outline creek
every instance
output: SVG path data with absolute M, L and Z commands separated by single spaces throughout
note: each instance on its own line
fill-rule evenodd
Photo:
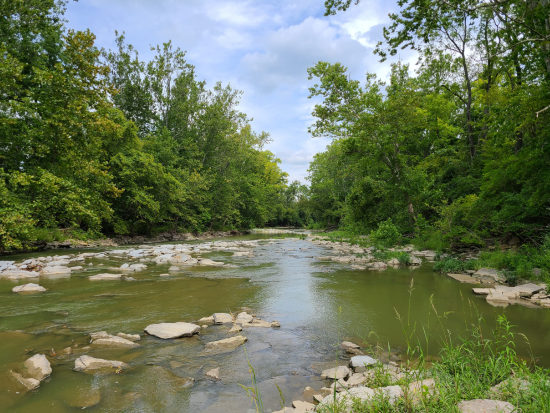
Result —
M 326 255 L 328 248 L 293 236 L 248 235 L 223 239 L 229 242 L 240 240 L 258 240 L 253 257 L 237 257 L 228 251 L 201 251 L 200 257 L 235 265 L 231 268 L 195 266 L 161 278 L 172 264 L 147 263 L 147 270 L 130 274 L 136 281 L 89 281 L 89 276 L 138 260 L 114 256 L 87 259 L 83 270 L 61 278 L 40 277 L 39 283 L 48 291 L 35 294 L 16 294 L 11 291 L 14 286 L 28 282 L 0 279 L 0 411 L 53 413 L 78 411 L 87 406 L 100 412 L 244 412 L 255 407 L 239 384 L 251 385 L 248 361 L 255 369 L 266 411 L 280 410 L 279 385 L 288 406 L 290 401 L 300 399 L 305 386 L 320 388 L 325 384 L 319 375 L 323 369 L 346 363 L 347 355 L 337 353 L 338 341 L 348 340 L 366 347 L 377 344 L 403 356 L 406 347 L 402 326 L 396 314 L 416 325 L 417 337 L 425 346 L 423 330 L 431 332 L 429 353 L 437 357 L 442 331 L 437 324 L 431 302 L 443 319 L 444 326 L 456 338 L 480 313 L 488 337 L 498 315 L 505 314 L 517 333 L 525 334 L 530 344 L 517 335 L 516 352 L 524 357 L 537 356 L 539 365 L 550 366 L 550 311 L 514 306 L 504 309 L 490 306 L 483 297 L 472 295 L 471 286 L 432 271 L 432 264 L 424 262 L 420 267 L 387 268 L 383 271 L 352 271 L 349 265 L 319 261 L 315 257 Z M 249 341 L 232 352 L 213 356 L 200 356 L 205 343 L 229 337 L 227 325 L 214 325 L 202 330 L 199 336 L 166 341 L 144 334 L 143 329 L 151 323 L 193 321 L 217 312 L 238 312 L 241 307 L 249 307 L 260 319 L 280 322 L 281 328 L 246 328 L 241 332 Z M 121 374 L 91 374 L 73 371 L 74 361 L 89 342 L 89 332 L 105 331 L 115 335 L 119 332 L 142 335 L 139 347 L 132 349 L 89 349 L 85 355 L 128 363 L 132 367 Z M 50 357 L 53 373 L 35 391 L 23 392 L 7 374 L 31 355 L 57 353 L 70 346 L 76 350 L 68 357 Z M 18 262 L 31 258 L 106 250 L 86 249 L 29 253 L 7 258 Z M 177 384 L 176 376 L 195 378 L 194 386 L 183 388 Z M 220 381 L 212 381 L 205 376 L 205 372 L 220 367 Z M 190 241 L 177 244 L 196 245 L 205 241 Z M 408 292 L 414 278 L 412 295 Z

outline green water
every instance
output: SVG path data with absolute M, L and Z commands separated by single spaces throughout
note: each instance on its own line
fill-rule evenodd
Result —
M 352 271 L 344 265 L 317 261 L 314 257 L 326 255 L 327 249 L 304 240 L 285 238 L 274 243 L 260 243 L 253 258 L 238 258 L 224 252 L 202 253 L 202 257 L 233 264 L 239 268 L 194 268 L 170 277 L 157 277 L 171 266 L 148 263 L 148 270 L 131 275 L 138 281 L 89 281 L 88 276 L 131 261 L 126 258 L 90 259 L 94 265 L 68 278 L 39 280 L 48 290 L 45 294 L 15 295 L 10 289 L 21 283 L 0 279 L 0 412 L 70 412 L 82 409 L 84 401 L 99 399 L 99 403 L 87 410 L 107 412 L 245 412 L 254 406 L 238 383 L 250 385 L 249 369 L 243 346 L 231 353 L 207 357 L 198 356 L 206 342 L 227 338 L 228 326 L 213 326 L 201 331 L 200 336 L 175 340 L 162 340 L 144 335 L 136 349 L 92 349 L 84 353 L 94 357 L 124 361 L 132 367 L 122 374 L 94 375 L 73 371 L 74 361 L 89 341 L 88 333 L 105 330 L 109 333 L 141 333 L 148 324 L 162 322 L 193 321 L 216 312 L 236 311 L 245 305 L 264 320 L 279 320 L 281 329 L 246 329 L 241 333 L 249 339 L 245 349 L 258 377 L 266 411 L 280 409 L 277 384 L 284 393 L 287 403 L 299 399 L 305 386 L 322 387 L 319 372 L 336 364 L 336 343 L 344 338 L 362 344 L 390 344 L 393 350 L 402 351 L 405 345 L 401 324 L 397 319 L 396 312 L 416 323 L 418 331 L 431 330 L 430 354 L 437 355 L 440 332 L 436 327 L 430 298 L 441 316 L 445 314 L 444 325 L 456 336 L 472 321 L 473 305 L 485 320 L 487 335 L 494 325 L 496 316 L 504 313 L 530 341 L 528 345 L 518 338 L 517 349 L 521 355 L 535 354 L 541 365 L 550 366 L 550 311 L 514 306 L 505 309 L 490 307 L 482 297 L 472 295 L 471 287 L 435 273 L 427 263 L 416 269 L 401 268 L 382 271 Z M 37 390 L 25 393 L 11 381 L 7 372 L 35 353 L 49 354 L 52 348 L 58 353 L 67 346 L 77 349 L 68 357 L 51 358 L 53 373 Z M 21 260 L 33 257 L 80 252 L 71 250 L 19 255 L 10 259 Z M 204 372 L 219 366 L 222 380 L 215 382 L 206 379 Z M 195 378 L 195 384 L 189 388 L 178 386 L 175 376 Z M 409 311 L 409 291 L 412 278 L 415 282 Z M 239 239 L 262 239 L 260 235 Z

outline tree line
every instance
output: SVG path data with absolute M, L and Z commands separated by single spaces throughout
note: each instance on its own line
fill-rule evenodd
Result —
M 263 147 L 270 141 L 269 133 L 252 131 L 249 117 L 238 108 L 242 92 L 219 82 L 208 89 L 206 82 L 198 80 L 193 66 L 186 61 L 185 53 L 168 42 L 151 50 L 153 58 L 148 61 L 142 60 L 137 50 L 125 42 L 124 34 L 116 34 L 116 50 L 101 50 L 95 46 L 93 32 L 69 30 L 63 17 L 66 2 L 54 0 L 13 0 L 0 3 L 0 252 L 27 248 L 62 229 L 76 237 L 91 237 L 103 234 L 150 234 L 160 231 L 196 231 L 242 229 L 285 221 L 288 203 L 286 199 L 287 175 L 279 166 L 281 161 Z
M 302 211 L 321 227 L 337 224 L 344 229 L 365 233 L 389 219 L 404 233 L 446 244 L 481 245 L 485 238 L 518 235 L 525 241 L 536 243 L 547 233 L 550 215 L 550 2 L 544 0 L 411 0 L 398 2 L 400 12 L 390 15 L 391 24 L 384 29 L 384 39 L 374 51 L 382 61 L 406 48 L 414 50 L 419 57 L 415 70 L 403 63 L 393 64 L 389 82 L 383 82 L 374 74 L 367 73 L 365 82 L 351 79 L 345 67 L 339 63 L 320 62 L 307 71 L 314 82 L 309 95 L 322 100 L 314 109 L 315 122 L 310 127 L 311 136 L 332 137 L 332 143 L 310 164 L 310 184 Z M 327 15 L 345 11 L 353 13 L 352 0 L 326 0 Z

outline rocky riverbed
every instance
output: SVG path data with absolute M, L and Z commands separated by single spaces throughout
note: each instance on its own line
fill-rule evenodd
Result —
M 446 310 L 459 310 L 461 293 L 466 294 L 471 287 L 430 271 L 435 252 L 402 249 L 416 258 L 407 265 L 376 260 L 371 249 L 321 240 L 314 236 L 282 239 L 267 235 L 220 239 L 68 251 L 45 252 L 16 256 L 0 263 L 0 293 L 1 307 L 0 350 L 0 404 L 15 412 L 26 411 L 40 404 L 45 412 L 61 412 L 96 406 L 103 411 L 177 411 L 226 412 L 246 411 L 253 406 L 239 384 L 251 385 L 248 361 L 255 369 L 268 412 L 280 409 L 279 385 L 287 401 L 286 411 L 309 411 L 329 402 L 328 396 L 344 399 L 351 393 L 361 398 L 387 396 L 397 400 L 418 386 L 430 388 L 429 377 L 414 377 L 414 372 L 401 369 L 402 340 L 393 308 L 403 313 L 412 277 L 417 295 L 428 307 L 428 298 L 435 293 L 434 305 Z M 546 347 L 534 337 L 545 317 L 536 320 L 513 307 L 507 309 L 512 322 L 520 325 L 532 341 L 535 352 Z M 368 341 L 369 331 L 376 331 L 382 344 L 392 343 L 392 352 L 383 356 L 372 353 L 378 339 Z M 377 386 L 371 377 L 378 368 L 396 379 L 389 385 Z M 541 294 L 538 285 L 514 289 L 516 299 Z M 493 282 L 487 294 L 494 296 L 505 287 Z M 490 303 L 470 290 L 471 297 L 482 306 Z M 412 317 L 426 317 L 422 306 Z M 456 326 L 462 325 L 464 320 L 456 319 Z M 337 358 L 334 350 L 341 345 Z

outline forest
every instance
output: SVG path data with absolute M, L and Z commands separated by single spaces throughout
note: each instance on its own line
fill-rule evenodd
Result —
M 550 217 L 550 36 L 550 2 L 543 0 L 399 0 L 400 12 L 393 14 L 373 57 L 383 62 L 408 48 L 418 55 L 416 64 L 392 63 L 389 81 L 369 72 L 362 81 L 351 78 L 347 68 L 339 62 L 319 62 L 308 69 L 315 122 L 308 128 L 312 137 L 330 137 L 333 142 L 310 163 L 308 182 L 289 181 L 276 156 L 264 148 L 270 141 L 269 133 L 252 131 L 250 118 L 238 109 L 242 92 L 229 84 L 201 82 L 181 49 L 168 42 L 152 48 L 153 58 L 146 62 L 120 32 L 116 34 L 116 50 L 98 49 L 93 32 L 69 30 L 63 17 L 65 2 L 50 0 L 0 2 L 0 251 L 18 250 L 62 234 L 80 238 L 119 234 L 153 234 L 164 230 L 197 232 L 288 225 L 317 229 L 336 228 L 352 234 L 368 234 L 384 222 L 404 236 L 438 250 L 455 245 L 483 246 L 487 239 L 517 236 L 525 243 L 539 245 L 547 234 Z M 353 0 L 326 0 L 326 15 L 355 12 Z
M 93 33 L 67 29 L 63 15 L 66 2 L 53 0 L 0 1 L 0 219 L 0 252 L 29 248 L 37 242 L 67 236 L 84 239 L 110 234 L 151 234 L 163 231 L 184 231 L 199 232 L 224 229 L 243 229 L 275 222 L 285 215 L 286 175 L 279 166 L 280 160 L 262 147 L 270 141 L 269 133 L 252 131 L 249 117 L 238 108 L 242 92 L 221 82 L 208 86 L 197 78 L 194 67 L 185 61 L 185 53 L 168 42 L 153 48 L 154 58 L 149 61 L 141 60 L 138 51 L 125 42 L 124 34 L 116 34 L 117 50 L 101 50 L 95 46 Z
M 550 208 L 550 3 L 544 0 L 400 0 L 400 13 L 390 15 L 392 23 L 383 30 L 384 41 L 379 42 L 375 52 L 381 62 L 405 49 L 411 49 L 419 56 L 416 64 L 393 63 L 389 82 L 384 82 L 372 72 L 361 81 L 350 78 L 347 68 L 337 62 L 320 62 L 307 70 L 313 83 L 309 97 L 322 100 L 314 109 L 315 122 L 309 127 L 312 137 L 331 137 L 333 142 L 310 164 L 310 186 L 305 188 L 300 213 L 321 229 L 333 225 L 351 233 L 366 234 L 387 220 L 402 233 L 434 249 L 457 245 L 482 246 L 487 239 L 517 236 L 526 244 L 540 244 L 548 232 Z M 352 1 L 326 0 L 326 14 L 354 13 Z

